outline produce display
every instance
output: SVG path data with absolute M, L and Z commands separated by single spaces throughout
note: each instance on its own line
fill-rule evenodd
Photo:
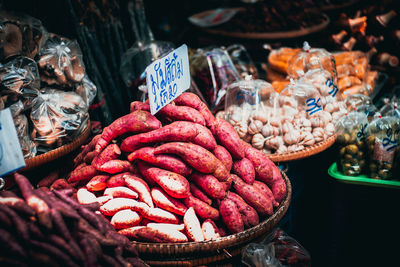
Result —
M 132 240 L 150 242 L 183 242 L 215 239 L 222 236 L 237 233 L 256 225 L 262 220 L 273 214 L 274 210 L 286 195 L 286 185 L 278 168 L 264 154 L 241 140 L 233 127 L 226 121 L 215 117 L 197 95 L 190 93 L 183 93 L 154 116 L 149 113 L 149 103 L 133 102 L 131 106 L 131 113 L 116 120 L 90 141 L 75 158 L 75 168 L 65 180 L 57 180 L 46 184 L 52 188 L 77 188 L 77 199 L 82 204 L 99 203 L 98 211 L 105 216 L 119 233 L 128 237 Z
M 62 190 L 49 190 L 44 187 L 35 189 L 26 177 L 16 172 L 14 178 L 18 191 L 0 191 L 0 233 L 1 242 L 0 263 L 5 266 L 134 266 L 149 266 L 139 259 L 136 250 L 130 245 L 130 241 L 124 236 L 118 234 L 107 220 L 102 216 L 94 212 L 100 205 L 96 203 L 80 204 L 73 197 L 74 190 L 70 189 Z

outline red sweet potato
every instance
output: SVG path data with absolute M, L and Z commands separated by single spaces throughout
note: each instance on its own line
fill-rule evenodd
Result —
M 256 210 L 246 203 L 240 196 L 235 193 L 231 192 L 228 192 L 227 197 L 229 199 L 233 201 L 236 205 L 242 217 L 245 226 L 250 227 L 251 227 L 255 226 L 259 224 L 259 217 Z
M 53 228 L 52 227 L 52 222 L 51 218 L 50 209 L 48 205 L 40 198 L 33 192 L 33 187 L 27 178 L 21 174 L 15 173 L 14 175 L 14 179 L 20 190 L 23 197 L 28 205 L 34 210 L 35 210 L 40 224 L 44 226 L 49 229 Z
M 177 106 L 171 103 L 166 105 L 163 108 L 158 111 L 159 115 L 160 115 L 169 119 L 173 121 L 189 121 L 203 125 L 205 125 L 205 120 L 201 113 L 195 109 L 187 106 Z
M 135 234 L 139 232 L 137 231 L 140 229 L 146 228 L 146 226 L 136 226 L 132 227 L 124 229 L 118 231 L 118 234 L 131 238 L 135 239 L 139 237 Z
M 174 230 L 158 229 L 145 226 L 137 226 L 118 231 L 118 233 L 135 239 L 139 241 L 155 242 L 160 243 L 170 243 L 187 242 L 188 238 L 182 233 L 178 231 Z
M 97 202 L 97 199 L 95 195 L 91 192 L 90 192 L 85 188 L 80 188 L 77 192 L 77 196 L 76 194 L 77 199 L 80 204 L 87 204 Z
M 55 171 L 50 172 L 47 176 L 43 178 L 37 183 L 37 187 L 50 187 L 50 186 L 53 182 L 59 178 L 59 170 L 55 170 Z
M 267 198 L 257 189 L 251 185 L 246 183 L 240 178 L 236 175 L 232 174 L 233 186 L 235 190 L 246 202 L 248 204 L 252 207 L 262 216 L 268 215 L 272 215 L 273 209 L 272 202 Z
M 108 216 L 112 216 L 116 213 L 121 210 L 129 209 L 135 211 L 136 211 L 143 215 L 145 213 L 146 213 L 149 208 L 149 206 L 143 202 L 140 202 L 133 199 L 123 198 L 113 198 L 100 207 L 100 211 L 103 215 Z
M 114 174 L 122 172 L 135 172 L 135 170 L 133 166 L 129 161 L 123 160 L 113 159 L 115 160 L 111 160 L 105 163 L 98 168 L 100 171 L 112 174 Z
M 279 205 L 279 204 L 275 199 L 271 190 L 266 184 L 260 181 L 255 180 L 253 184 L 253 186 L 262 192 L 266 197 L 270 199 L 274 207 L 280 206 Z
M 88 144 L 84 146 L 80 153 L 75 157 L 74 161 L 74 165 L 75 167 L 80 164 L 81 164 L 85 157 L 88 153 L 94 150 L 97 143 L 101 136 L 101 134 L 97 134 L 99 135 L 94 136 Z
M 273 182 L 271 188 L 271 190 L 274 196 L 275 200 L 279 203 L 283 200 L 286 195 L 287 191 L 286 184 L 284 180 L 278 167 L 274 166 L 273 169 Z
M 202 232 L 200 222 L 193 207 L 192 207 L 188 209 L 183 218 L 183 220 L 185 227 L 186 232 L 190 240 L 195 241 L 203 241 L 205 240 Z
M 228 171 L 229 173 L 231 169 L 233 162 L 232 157 L 228 151 L 223 146 L 217 145 L 213 151 L 212 151 L 215 156 L 219 159 Z
M 150 112 L 150 106 L 148 102 L 149 101 L 143 102 L 137 101 L 133 101 L 132 103 L 131 101 L 130 107 L 130 111 L 131 113 L 137 110 L 142 110 Z
M 99 153 L 100 152 L 92 151 L 90 152 L 88 152 L 84 158 L 83 160 L 84 162 L 85 163 L 89 165 L 91 165 L 93 160 Z
M 178 231 L 183 231 L 184 229 L 184 224 L 179 224 L 161 223 L 149 223 L 145 226 L 157 229 L 173 230 Z
M 181 175 L 186 177 L 186 176 L 190 175 L 192 171 L 191 167 L 187 165 L 184 161 L 177 157 L 172 155 L 163 155 L 165 154 L 155 155 L 153 147 L 143 147 L 133 152 L 128 156 L 128 160 L 131 161 L 138 159 L 149 163 L 157 167 L 174 172 Z
M 129 175 L 132 173 L 126 172 L 124 173 L 122 173 L 114 175 L 109 178 L 106 183 L 107 187 L 107 188 L 114 187 L 125 186 L 125 175 Z
M 110 176 L 108 175 L 98 175 L 94 177 L 87 183 L 86 188 L 90 191 L 101 191 L 105 189 L 107 184 L 107 180 L 108 180 Z
M 151 189 L 151 195 L 153 199 L 153 201 L 156 205 L 158 207 L 176 214 L 181 215 L 183 216 L 187 209 L 187 208 L 183 203 L 176 199 L 170 196 L 166 193 L 160 188 L 155 187 Z
M 217 143 L 213 135 L 209 129 L 199 124 L 194 124 L 194 126 L 197 130 L 198 134 L 195 136 L 191 142 L 195 144 L 199 145 L 205 148 L 210 151 L 213 151 L 217 145 Z
M 98 172 L 93 166 L 89 165 L 81 168 L 77 170 L 72 171 L 69 176 L 68 181 L 70 183 L 84 180 L 88 180 L 92 178 L 98 174 Z
M 217 167 L 220 162 L 211 152 L 204 148 L 198 145 L 190 143 L 182 142 L 171 142 L 162 145 L 158 147 L 154 150 L 154 154 L 177 154 L 183 159 L 191 166 L 195 169 L 203 173 L 213 173 Z
M 217 158 L 218 163 L 217 167 L 212 175 L 216 178 L 221 182 L 224 182 L 229 180 L 230 178 L 230 174 L 229 172 L 222 163 Z
M 182 200 L 184 203 L 188 208 L 193 207 L 196 212 L 196 214 L 200 217 L 204 219 L 211 219 L 215 221 L 219 220 L 219 214 L 218 210 L 212 207 L 206 203 L 192 196 L 190 196 Z
M 113 215 L 110 222 L 112 226 L 116 229 L 121 229 L 136 226 L 140 223 L 141 219 L 141 216 L 136 212 L 129 209 L 119 211 Z
M 215 121 L 215 117 L 214 116 L 208 108 L 206 104 L 195 94 L 190 92 L 184 92 L 173 101 L 177 105 L 188 106 L 193 108 L 199 111 L 203 116 L 205 120 L 207 127 L 211 127 L 211 125 L 213 125 Z
M 128 198 L 137 199 L 138 197 L 138 193 L 134 191 L 127 187 L 123 186 L 117 186 L 119 187 L 106 188 L 104 192 L 104 195 L 107 196 L 111 196 L 115 198 L 117 197 Z
M 240 160 L 235 160 L 233 163 L 233 172 L 241 178 L 247 183 L 252 185 L 255 179 L 255 171 L 254 167 L 252 163 L 249 159 L 245 158 L 244 158 Z
M 190 195 L 190 190 L 189 183 L 186 178 L 178 174 L 158 168 L 154 167 L 149 167 L 141 174 L 147 179 L 147 178 L 156 182 L 166 193 L 172 197 L 177 198 L 184 198 Z
M 137 176 L 128 174 L 127 174 L 123 177 L 125 177 L 125 183 L 129 188 L 138 193 L 139 197 L 139 199 L 145 203 L 150 207 L 153 208 L 154 206 L 151 195 L 149 186 L 148 185 L 145 181 Z
M 75 183 L 69 183 L 64 179 L 57 179 L 52 184 L 51 183 L 50 190 L 54 190 L 69 189 L 73 188 Z
M 147 175 L 146 174 L 148 169 L 152 167 L 152 165 L 148 164 L 148 163 L 141 160 L 137 160 L 137 167 L 142 178 L 146 181 L 149 186 L 150 187 L 154 187 L 159 185 L 155 181 L 151 179 L 151 176 Z
M 212 198 L 217 199 L 223 199 L 225 195 L 224 185 L 220 182 L 213 176 L 196 172 L 191 175 L 189 179 L 192 181 L 209 196 Z
M 256 175 L 256 179 L 257 179 L 265 183 L 270 186 L 271 186 L 273 179 L 273 167 L 275 166 L 273 162 L 267 157 L 265 153 L 261 151 L 256 149 L 249 144 L 243 141 L 242 140 L 242 144 L 244 148 L 245 153 L 245 157 L 251 161 L 254 167 Z
M 242 159 L 244 156 L 244 148 L 242 144 L 242 140 L 240 138 L 238 134 L 231 124 L 225 120 L 221 119 L 217 119 L 214 124 L 211 130 L 218 140 L 220 144 L 221 144 L 229 151 L 233 158 L 238 159 Z
M 207 240 L 214 240 L 220 237 L 222 237 L 221 236 L 216 225 L 213 220 L 208 219 L 203 222 L 201 227 L 203 235 L 206 241 Z
M 192 182 L 189 182 L 190 186 L 190 191 L 193 196 L 201 200 L 209 205 L 213 204 L 212 203 L 212 200 L 199 188 Z
M 104 129 L 101 135 L 101 137 L 98 141 L 95 148 L 98 153 L 108 145 L 110 141 L 128 132 L 133 133 L 137 133 L 150 131 L 161 127 L 161 122 L 155 117 L 146 111 L 138 110 L 117 119 L 113 123 L 106 127 Z
M 94 167 L 99 170 L 100 167 L 107 162 L 111 160 L 117 159 L 121 154 L 121 151 L 117 144 L 110 144 L 94 158 L 91 164 Z
M 101 206 L 108 202 L 109 200 L 113 199 L 113 196 L 109 195 L 103 195 L 105 196 L 100 196 L 96 198 L 97 203 Z
M 231 200 L 227 198 L 224 198 L 220 203 L 219 210 L 221 214 L 221 217 L 224 223 L 231 233 L 238 233 L 244 231 L 244 223 L 241 215 L 238 208 L 237 209 L 236 203 Z
M 146 212 L 142 214 L 144 217 L 150 220 L 155 222 L 166 223 L 177 224 L 179 221 L 175 214 L 172 213 L 160 208 L 150 208 L 146 210 Z

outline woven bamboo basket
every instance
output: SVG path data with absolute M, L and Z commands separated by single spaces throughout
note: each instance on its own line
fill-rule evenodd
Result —
M 305 147 L 303 150 L 294 152 L 278 154 L 272 154 L 266 155 L 270 158 L 269 159 L 276 163 L 278 163 L 292 161 L 301 159 L 306 158 L 319 153 L 327 149 L 332 146 L 335 142 L 336 138 L 335 134 L 324 141 L 320 142 L 308 147 Z
M 89 121 L 87 125 L 81 134 L 74 140 L 70 143 L 66 144 L 48 152 L 31 158 L 26 159 L 25 162 L 26 166 L 20 171 L 27 171 L 49 162 L 50 162 L 70 153 L 76 149 L 86 141 L 90 134 L 91 126 Z
M 132 244 L 138 251 L 141 259 L 152 266 L 194 266 L 214 263 L 232 258 L 241 254 L 243 248 L 248 244 L 252 242 L 259 242 L 269 234 L 282 218 L 286 212 L 289 206 L 292 194 L 292 188 L 288 177 L 282 172 L 287 188 L 287 193 L 285 197 L 272 215 L 263 221 L 258 225 L 239 233 L 223 237 L 216 240 L 197 242 L 173 243 L 151 243 L 137 242 L 133 241 Z

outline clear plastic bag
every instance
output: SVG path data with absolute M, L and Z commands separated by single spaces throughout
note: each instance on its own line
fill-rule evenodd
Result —
M 365 171 L 367 159 L 366 154 L 366 129 L 368 125 L 367 115 L 365 113 L 353 111 L 342 117 L 335 125 L 337 137 L 336 142 L 338 146 L 339 152 L 337 159 L 337 165 L 339 170 L 344 174 L 350 176 L 358 176 Z
M 30 58 L 18 56 L 9 60 L 8 62 L 3 65 L 0 64 L 0 93 L 3 98 L 4 106 L 8 107 L 21 99 L 25 109 L 31 108 L 33 99 L 39 95 L 40 81 L 36 63 Z
M 260 243 L 251 243 L 245 246 L 242 256 L 242 263 L 247 266 L 264 267 L 280 267 L 284 266 L 289 267 L 307 267 L 311 266 L 311 257 L 308 251 L 296 240 L 288 235 L 281 228 L 276 228 Z
M 368 147 L 369 163 L 369 177 L 376 179 L 392 179 L 395 161 L 395 154 L 399 152 L 400 130 L 400 119 L 395 117 L 378 117 L 370 123 L 366 130 L 369 136 L 366 141 Z
M 365 104 L 357 106 L 355 110 L 359 112 L 362 112 L 366 114 L 369 122 L 370 122 L 381 115 L 378 111 L 375 105 L 371 104 Z
M 36 143 L 42 147 L 47 147 L 52 148 L 57 147 L 72 140 L 76 137 L 87 127 L 87 123 L 89 116 L 87 112 L 87 106 L 81 96 L 73 92 L 68 92 L 52 89 L 46 89 L 35 99 L 30 116 L 34 127 L 32 138 Z
M 0 61 L 16 55 L 22 55 L 34 59 L 39 52 L 42 46 L 48 38 L 48 33 L 42 24 L 41 21 L 25 14 L 18 14 L 2 11 L 0 14 Z
M 198 49 L 195 54 L 191 57 L 190 68 L 192 77 L 203 95 L 212 112 L 216 112 L 224 108 L 225 98 L 226 91 L 229 85 L 241 79 L 235 67 L 226 50 L 219 48 L 213 48 L 211 49 Z
M 233 63 L 236 68 L 242 79 L 247 79 L 245 78 L 251 77 L 251 79 L 258 79 L 259 75 L 257 69 L 254 64 L 253 61 L 244 46 L 239 44 L 235 44 L 228 46 L 226 49 Z
M 37 62 L 41 76 L 41 81 L 49 85 L 57 85 L 63 87 L 72 87 L 73 84 L 82 82 L 85 75 L 85 70 L 82 57 L 82 53 L 78 43 L 76 40 L 69 40 L 69 39 L 58 35 L 52 34 L 43 46 L 40 52 L 40 57 Z
M 346 98 L 344 101 L 348 111 L 352 111 L 356 110 L 358 106 L 365 105 L 371 105 L 372 103 L 372 101 L 370 97 L 362 94 L 355 94 Z
M 87 75 L 85 75 L 82 82 L 78 84 L 76 84 L 75 88 L 75 92 L 82 97 L 82 98 L 86 104 L 87 107 L 89 107 L 92 103 L 97 93 L 97 88 L 95 84 L 89 79 Z
M 23 114 L 20 114 L 16 116 L 13 116 L 14 123 L 16 128 L 16 130 L 21 147 L 24 157 L 25 158 L 30 158 L 35 156 L 37 152 L 37 150 L 36 146 L 32 140 L 31 140 L 29 132 L 29 126 L 27 117 Z

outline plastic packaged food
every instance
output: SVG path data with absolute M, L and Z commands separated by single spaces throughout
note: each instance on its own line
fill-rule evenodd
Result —
M 8 107 L 21 99 L 25 110 L 31 107 L 33 99 L 39 95 L 40 81 L 36 63 L 30 58 L 18 56 L 9 60 L 9 61 L 3 64 L 0 64 L 0 84 L 1 86 L 0 91 L 5 107 Z
M 32 140 L 31 140 L 29 132 L 29 126 L 27 117 L 23 114 L 19 114 L 19 115 L 13 117 L 14 122 L 16 129 L 16 130 L 21 147 L 24 157 L 25 158 L 29 158 L 35 156 L 37 152 L 37 150 L 36 146 Z
M 58 35 L 52 34 L 40 50 L 40 57 L 37 62 L 41 76 L 41 81 L 48 85 L 57 85 L 61 87 L 72 87 L 73 83 L 81 83 L 85 75 L 85 71 L 83 63 L 82 54 L 81 50 L 77 41 L 66 38 Z
M 258 72 L 251 58 L 246 49 L 243 45 L 237 44 L 233 44 L 226 48 L 227 51 L 229 55 L 241 78 L 244 79 L 249 76 L 253 79 L 258 79 Z
M 87 106 L 82 97 L 74 92 L 68 92 L 52 89 L 46 89 L 34 100 L 34 104 L 30 115 L 34 128 L 32 134 L 32 138 L 36 143 L 42 147 L 57 147 L 72 140 L 81 133 L 87 125 L 89 116 L 87 112 Z
M 344 101 L 349 112 L 352 111 L 356 110 L 357 107 L 363 105 L 368 105 L 372 104 L 372 101 L 370 97 L 362 94 L 355 94 L 346 98 Z
M 337 160 L 338 169 L 344 174 L 350 176 L 357 176 L 365 171 L 367 158 L 366 155 L 366 129 L 368 125 L 367 114 L 360 112 L 352 111 L 341 118 L 335 125 L 337 137 L 336 142 L 338 144 L 339 154 Z
M 364 104 L 362 105 L 357 106 L 355 110 L 359 112 L 362 112 L 366 114 L 369 122 L 370 122 L 381 115 L 378 111 L 374 104 Z
M 87 107 L 89 107 L 92 103 L 97 93 L 97 88 L 95 84 L 89 79 L 87 75 L 85 75 L 81 83 L 76 84 L 75 88 L 75 92 L 82 97 L 82 98 L 86 104 Z
M 192 77 L 203 95 L 212 112 L 216 112 L 224 108 L 225 98 L 226 91 L 229 85 L 236 81 L 240 80 L 240 76 L 235 67 L 226 50 L 219 48 L 212 48 L 210 49 L 198 49 L 195 54 L 191 57 L 190 68 Z
M 335 60 L 332 54 L 327 51 L 327 50 L 319 48 L 311 48 L 307 42 L 304 42 L 302 50 L 298 52 L 289 60 L 288 67 L 288 72 L 289 76 L 296 79 L 301 77 L 310 70 L 315 69 L 323 69 L 327 71 L 331 74 L 332 78 L 332 83 L 337 86 L 337 74 Z
M 268 63 L 270 67 L 274 70 L 278 72 L 286 75 L 288 72 L 288 67 L 290 59 L 299 52 L 302 50 L 298 48 L 283 47 L 281 48 L 272 50 L 269 54 L 268 57 Z
M 366 140 L 366 143 L 368 147 L 369 163 L 369 177 L 376 179 L 392 179 L 395 161 L 395 157 L 396 153 L 399 153 L 400 129 L 400 119 L 395 117 L 379 117 L 372 121 L 366 129 L 368 136 Z

